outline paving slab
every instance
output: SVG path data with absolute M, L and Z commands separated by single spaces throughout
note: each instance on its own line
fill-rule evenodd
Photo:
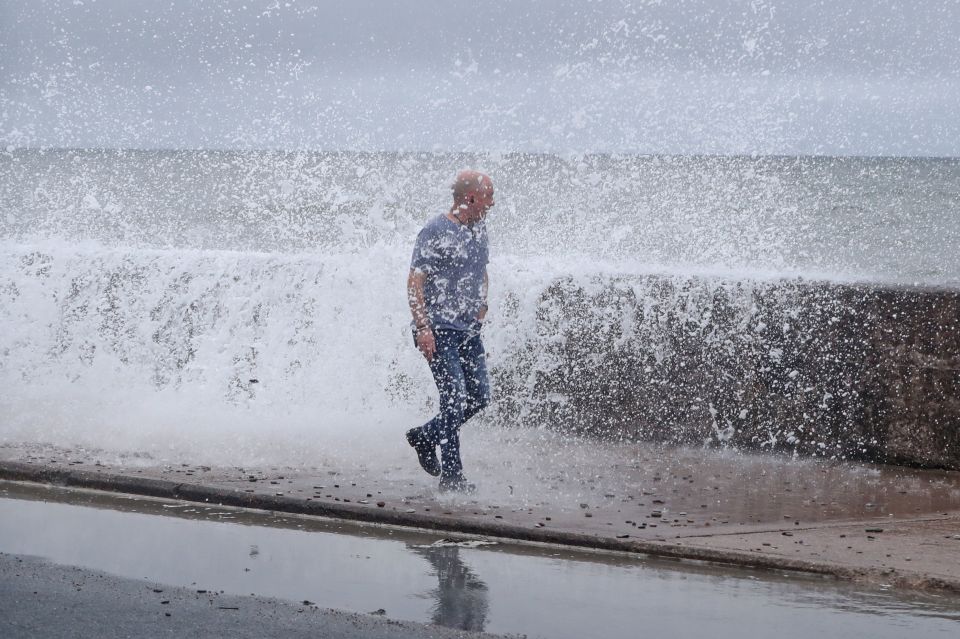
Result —
M 0 443 L 0 478 L 40 481 L 268 509 L 457 532 L 755 566 L 800 570 L 895 586 L 960 592 L 960 472 L 933 471 L 830 460 L 629 443 L 611 443 L 544 432 L 487 428 L 464 437 L 465 462 L 478 490 L 472 495 L 440 494 L 435 480 L 419 470 L 411 449 L 397 446 L 395 457 L 378 457 L 376 466 L 334 456 L 311 466 L 282 464 L 230 466 L 167 460 L 152 454 L 13 442 Z
M 833 523 L 787 530 L 756 531 L 749 533 L 733 533 L 687 538 L 682 542 L 690 547 L 764 556 L 773 560 L 798 560 L 833 566 L 854 576 L 860 575 L 878 583 L 926 589 L 956 589 L 955 585 L 960 571 L 960 517 L 955 513 L 944 513 L 938 517 L 907 519 L 891 519 L 885 522 Z

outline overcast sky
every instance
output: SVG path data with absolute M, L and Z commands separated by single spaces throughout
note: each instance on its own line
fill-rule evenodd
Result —
M 5 146 L 67 146 L 401 150 L 460 150 L 585 152 L 960 155 L 960 0 L 788 0 L 537 1 L 385 0 L 298 1 L 292 0 L 0 0 L 0 142 Z

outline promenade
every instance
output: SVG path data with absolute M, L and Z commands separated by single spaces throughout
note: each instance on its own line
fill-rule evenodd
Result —
M 375 466 L 324 458 L 312 467 L 257 466 L 229 467 L 167 462 L 147 455 L 10 443 L 0 445 L 0 479 L 32 481 L 430 529 L 453 535 L 485 536 L 823 574 L 883 586 L 960 592 L 960 472 L 921 470 L 838 461 L 639 444 L 611 444 L 530 430 L 505 431 L 489 428 L 464 434 L 465 468 L 479 489 L 473 495 L 442 495 L 436 490 L 435 480 L 420 471 L 412 451 L 400 444 Z

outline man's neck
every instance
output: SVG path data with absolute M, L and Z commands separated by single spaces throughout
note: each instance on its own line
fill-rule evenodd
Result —
M 462 226 L 472 226 L 472 223 L 463 219 L 462 215 L 458 214 L 455 209 L 451 209 L 446 215 L 448 219 Z

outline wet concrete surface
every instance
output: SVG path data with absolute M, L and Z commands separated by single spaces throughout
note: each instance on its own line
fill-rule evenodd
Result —
M 659 536 L 665 532 L 654 528 L 695 528 L 721 525 L 752 526 L 786 521 L 806 523 L 915 516 L 960 509 L 960 472 L 920 470 L 900 467 L 693 448 L 660 447 L 649 444 L 612 444 L 529 430 L 506 431 L 493 429 L 463 433 L 466 470 L 479 491 L 469 498 L 438 495 L 435 480 L 420 471 L 412 451 L 398 434 L 399 455 L 386 467 L 336 463 L 336 459 L 310 467 L 256 466 L 225 468 L 196 463 L 166 463 L 149 455 L 125 455 L 105 451 L 60 448 L 31 444 L 0 444 L 0 458 L 83 469 L 128 470 L 140 475 L 208 485 L 228 486 L 249 492 L 356 504 L 389 498 L 389 508 L 415 502 L 419 508 L 445 509 L 472 514 L 471 504 L 489 513 L 493 510 L 534 515 L 547 509 L 564 518 L 573 515 L 579 529 L 621 524 L 610 513 L 633 515 L 631 522 L 645 518 L 649 528 L 644 533 L 631 524 L 628 531 L 641 536 Z M 664 522 L 648 521 L 659 511 Z M 582 521 L 588 513 L 600 521 Z
M 455 630 L 429 625 L 387 619 L 381 616 L 349 613 L 265 597 L 227 595 L 139 579 L 120 578 L 102 571 L 55 564 L 35 557 L 0 554 L 0 633 L 6 639 L 117 637 L 135 637 L 147 639 L 158 637 L 224 637 L 257 639 L 274 637 L 290 639 L 323 637 L 329 639 L 481 639 L 492 635 Z
M 664 548 L 702 548 L 707 559 L 713 549 L 741 555 L 755 565 L 776 565 L 769 557 L 800 561 L 895 585 L 938 587 L 943 580 L 960 587 L 960 542 L 952 537 L 960 532 L 960 473 L 703 449 L 658 447 L 647 444 L 611 444 L 535 431 L 487 429 L 464 430 L 463 443 L 467 471 L 479 487 L 476 495 L 439 495 L 434 480 L 418 470 L 412 450 L 398 442 L 395 456 L 379 468 L 327 458 L 310 467 L 259 466 L 219 467 L 202 464 L 167 463 L 147 455 L 17 444 L 0 445 L 0 460 L 11 460 L 41 468 L 58 468 L 165 480 L 188 486 L 203 486 L 289 502 L 322 504 L 365 511 L 428 517 L 453 529 L 469 524 L 574 534 L 602 539 L 650 542 Z M 866 535 L 866 528 L 892 530 L 895 523 L 902 534 L 877 533 L 867 548 L 848 548 L 847 538 Z M 795 543 L 774 545 L 764 536 L 772 534 Z
M 443 629 L 525 634 L 531 637 L 587 637 L 633 637 L 651 632 L 674 636 L 744 637 L 777 627 L 782 637 L 841 636 L 901 637 L 905 628 L 932 636 L 954 636 L 960 622 L 960 598 L 856 587 L 823 578 L 768 571 L 733 570 L 704 563 L 660 560 L 619 553 L 580 552 L 553 546 L 523 545 L 341 521 L 3 481 L 0 485 L 0 552 L 0 599 L 2 636 L 35 636 L 41 619 L 56 618 L 42 627 L 44 636 L 85 636 L 78 628 L 99 628 L 98 636 L 136 634 L 140 624 L 162 631 L 201 636 L 304 636 L 311 630 L 339 637 L 461 637 Z

